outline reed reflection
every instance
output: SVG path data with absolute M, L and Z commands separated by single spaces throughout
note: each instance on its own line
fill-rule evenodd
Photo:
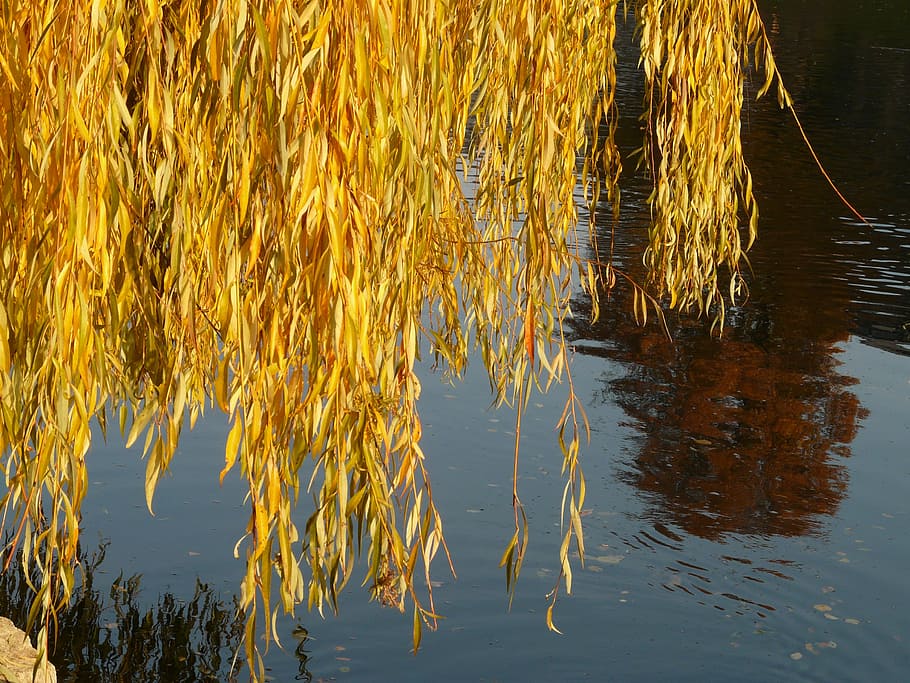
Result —
M 70 606 L 61 613 L 56 638 L 51 641 L 51 660 L 56 667 L 59 681 L 72 683 L 107 681 L 196 683 L 244 680 L 248 673 L 237 653 L 241 651 L 245 620 L 236 598 L 225 602 L 210 586 L 198 581 L 193 595 L 186 600 L 164 592 L 151 607 L 141 594 L 141 576 L 119 577 L 114 581 L 107 597 L 95 587 L 94 577 L 103 563 L 105 548 L 103 544 L 92 557 L 82 556 L 81 561 L 85 570 L 83 586 Z M 0 574 L 0 612 L 21 626 L 25 624 L 33 596 L 27 584 L 19 562 L 14 562 L 7 571 Z M 303 637 L 296 652 L 299 668 L 298 680 L 312 680 Z

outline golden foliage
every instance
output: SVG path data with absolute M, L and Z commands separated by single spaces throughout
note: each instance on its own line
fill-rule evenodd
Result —
M 718 282 L 722 266 L 733 273 L 729 280 L 730 298 L 734 299 L 744 286 L 738 272 L 743 253 L 739 217 L 742 212 L 749 216 L 748 246 L 756 237 L 758 210 L 752 194 L 751 176 L 743 158 L 740 137 L 744 76 L 750 46 L 755 46 L 756 61 L 764 62 L 767 78 L 762 93 L 772 85 L 776 71 L 759 12 L 752 1 L 696 0 L 645 0 L 636 5 L 641 48 L 641 62 L 646 76 L 646 143 L 642 150 L 642 158 L 653 178 L 651 241 L 644 257 L 659 295 L 668 294 L 672 305 L 716 313 L 716 322 L 723 326 L 725 301 Z M 780 85 L 781 104 L 790 100 Z
M 568 377 L 570 392 L 558 433 L 566 469 L 565 526 L 560 562 L 567 589 L 571 588 L 570 544 L 584 552 L 580 518 L 585 483 L 578 465 L 579 439 L 586 426 L 572 391 L 563 326 L 574 276 L 596 300 L 598 284 L 613 286 L 615 271 L 583 260 L 574 193 L 580 185 L 593 211 L 602 187 L 617 208 L 620 161 L 614 142 L 616 1 L 384 0 L 343 3 L 279 0 L 13 0 L 0 7 L 0 155 L 5 170 L 0 188 L 0 452 L 7 491 L 2 504 L 28 564 L 42 575 L 32 616 L 50 628 L 55 611 L 71 594 L 93 419 L 105 430 L 113 417 L 129 445 L 143 441 L 148 507 L 185 427 L 214 405 L 230 419 L 222 477 L 237 468 L 250 486 L 242 600 L 248 618 L 246 645 L 253 676 L 265 675 L 254 642 L 260 629 L 273 638 L 276 609 L 334 607 L 363 540 L 375 597 L 414 610 L 415 634 L 436 619 L 428 568 L 445 541 L 421 453 L 416 361 L 427 347 L 455 375 L 478 346 L 498 399 L 523 409 L 534 386 Z M 648 88 L 646 161 L 654 174 L 653 227 L 647 262 L 671 305 L 723 311 L 717 268 L 736 268 L 742 255 L 739 209 L 757 215 L 738 136 L 746 48 L 761 48 L 769 82 L 776 72 L 752 1 L 642 0 L 635 5 Z M 502 557 L 511 590 L 521 568 L 528 526 L 515 488 L 515 536 Z M 302 484 L 313 500 L 313 512 L 301 529 L 293 514 Z M 465 176 L 477 174 L 474 204 L 465 200 Z M 651 304 L 640 289 L 641 313 Z

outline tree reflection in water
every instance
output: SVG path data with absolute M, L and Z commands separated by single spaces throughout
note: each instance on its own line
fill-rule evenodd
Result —
M 808 343 L 786 355 L 770 352 L 740 333 L 721 340 L 709 338 L 703 329 L 676 329 L 673 342 L 665 340 L 659 330 L 629 330 L 609 355 L 628 369 L 628 374 L 609 383 L 614 399 L 641 428 L 641 447 L 623 478 L 660 504 L 657 516 L 697 536 L 714 539 L 728 533 L 800 535 L 812 532 L 820 516 L 833 514 L 844 495 L 847 481 L 837 457 L 846 457 L 864 411 L 848 388 L 852 380 L 837 374 L 832 345 Z M 764 324 L 758 315 L 745 326 Z
M 622 365 L 623 375 L 607 380 L 607 400 L 615 400 L 633 420 L 640 433 L 640 447 L 620 476 L 648 496 L 655 522 L 671 523 L 695 536 L 715 540 L 731 533 L 799 536 L 815 530 L 822 516 L 834 514 L 847 489 L 847 473 L 840 461 L 846 457 L 865 411 L 849 388 L 856 380 L 839 374 L 836 345 L 848 337 L 809 309 L 798 314 L 792 306 L 764 305 L 755 301 L 732 311 L 723 339 L 712 338 L 703 322 L 668 319 L 673 339 L 669 340 L 657 324 L 640 327 L 627 313 L 627 302 L 615 300 L 603 308 L 601 320 L 593 326 L 579 322 L 575 331 L 578 351 L 606 357 Z M 574 302 L 578 322 L 590 315 L 584 300 Z
M 723 339 L 711 338 L 707 324 L 668 313 L 671 341 L 654 321 L 642 328 L 633 320 L 631 295 L 621 284 L 602 302 L 600 321 L 590 326 L 590 301 L 582 296 L 573 301 L 576 347 L 581 352 L 603 356 L 619 364 L 622 376 L 606 379 L 606 400 L 615 400 L 638 427 L 641 445 L 621 476 L 649 498 L 655 521 L 674 524 L 693 535 L 714 540 L 733 533 L 795 536 L 813 532 L 823 517 L 834 513 L 846 493 L 847 473 L 843 463 L 866 411 L 850 388 L 856 381 L 839 373 L 838 350 L 863 315 L 901 319 L 901 312 L 886 308 L 878 299 L 858 305 L 856 289 L 867 277 L 879 282 L 884 276 L 876 271 L 849 278 L 861 263 L 867 270 L 886 246 L 894 254 L 893 245 L 877 232 L 868 235 L 869 245 L 851 246 L 836 212 L 840 210 L 798 137 L 771 102 L 749 107 L 747 144 L 754 158 L 753 175 L 766 181 L 759 187 L 763 229 L 749 256 L 751 268 L 746 271 L 751 298 L 741 307 L 730 309 Z M 647 281 L 640 254 L 648 240 L 648 183 L 633 171 L 623 195 L 623 216 L 614 232 L 609 206 L 600 209 L 598 257 L 624 270 L 638 282 Z M 631 150 L 640 143 L 639 122 L 626 118 L 620 122 L 619 142 Z M 824 159 L 840 157 L 832 145 L 822 148 Z M 822 120 L 834 120 L 838 114 L 829 109 Z M 852 89 L 836 80 L 838 92 Z M 825 57 L 836 60 L 838 52 L 832 49 Z
M 51 643 L 53 661 L 61 682 L 90 682 L 127 681 L 134 683 L 234 681 L 245 675 L 234 654 L 241 650 L 244 627 L 244 619 L 236 598 L 226 602 L 210 587 L 198 580 L 193 596 L 186 601 L 169 593 L 161 594 L 151 608 L 141 597 L 141 575 L 125 578 L 121 575 L 113 582 L 107 598 L 94 586 L 94 577 L 104 558 L 106 548 L 103 544 L 91 557 L 81 557 L 85 582 L 69 608 L 61 612 L 56 641 Z M 25 625 L 32 597 L 18 560 L 0 575 L 0 612 L 20 626 Z M 300 669 L 299 680 L 313 680 L 307 669 L 306 630 L 299 629 L 294 633 L 299 642 L 297 654 Z
M 824 516 L 834 514 L 847 491 L 847 472 L 843 461 L 866 412 L 850 387 L 855 381 L 839 372 L 838 347 L 853 333 L 864 343 L 904 354 L 910 346 L 910 309 L 906 295 L 910 274 L 906 252 L 910 207 L 904 185 L 910 142 L 905 123 L 910 87 L 910 62 L 891 48 L 904 45 L 910 18 L 905 2 L 862 3 L 810 1 L 806 3 L 769 2 L 762 5 L 782 71 L 818 154 L 850 200 L 876 219 L 872 230 L 841 217 L 846 212 L 818 172 L 795 127 L 771 100 L 749 105 L 744 118 L 744 142 L 762 212 L 759 237 L 750 254 L 750 300 L 732 312 L 722 340 L 710 339 L 706 324 L 669 318 L 674 340 L 669 342 L 653 322 L 642 330 L 631 317 L 631 297 L 618 286 L 611 299 L 601 304 L 601 319 L 594 327 L 585 323 L 591 309 L 588 300 L 575 300 L 577 349 L 614 360 L 621 370 L 605 380 L 606 400 L 616 400 L 637 427 L 641 446 L 625 464 L 624 478 L 647 496 L 655 521 L 675 524 L 694 535 L 714 540 L 730 533 L 801 535 L 817 529 Z M 628 160 L 620 223 L 614 233 L 609 206 L 600 207 L 599 256 L 644 283 L 641 252 L 648 240 L 648 183 Z M 620 72 L 619 116 L 643 96 L 636 72 Z M 617 137 L 627 153 L 641 144 L 640 121 L 621 117 Z M 818 22 L 822 6 L 837 19 Z

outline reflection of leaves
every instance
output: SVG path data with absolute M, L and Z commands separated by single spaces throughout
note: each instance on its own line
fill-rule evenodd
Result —
M 51 660 L 56 667 L 61 681 L 191 682 L 237 680 L 231 672 L 234 654 L 242 643 L 244 618 L 235 598 L 226 603 L 207 585 L 197 581 L 195 592 L 187 601 L 168 593 L 159 596 L 157 603 L 149 607 L 141 600 L 141 576 L 119 577 L 114 581 L 107 600 L 93 585 L 93 578 L 104 558 L 106 545 L 102 545 L 93 556 L 81 559 L 84 569 L 83 583 L 74 600 L 60 613 L 56 639 L 51 644 Z M 7 572 L 0 574 L 0 612 L 24 625 L 33 597 L 17 561 Z M 300 672 L 306 671 L 304 658 Z
M 231 658 L 238 647 L 243 633 L 237 604 L 227 605 L 218 599 L 206 585 L 198 582 L 192 599 L 187 603 L 168 593 L 161 596 L 156 607 L 144 612 L 137 606 L 140 589 L 139 576 L 124 580 L 121 575 L 114 584 L 111 593 L 117 618 L 117 632 L 110 635 L 116 639 L 116 657 L 103 662 L 109 671 L 130 671 L 129 680 L 219 681 L 230 675 Z
M 297 641 L 297 645 L 295 648 L 295 656 L 298 661 L 298 673 L 295 680 L 302 680 L 308 683 L 314 678 L 308 669 L 309 658 L 310 654 L 306 647 L 310 637 L 307 629 L 301 626 L 299 626 L 293 630 L 292 635 Z

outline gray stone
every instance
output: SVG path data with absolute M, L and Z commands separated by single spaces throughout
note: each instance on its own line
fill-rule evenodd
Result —
M 46 671 L 38 671 L 33 680 L 33 670 L 38 654 L 32 645 L 26 633 L 19 629 L 8 619 L 0 616 L 0 683 L 57 683 L 56 669 L 49 663 Z

